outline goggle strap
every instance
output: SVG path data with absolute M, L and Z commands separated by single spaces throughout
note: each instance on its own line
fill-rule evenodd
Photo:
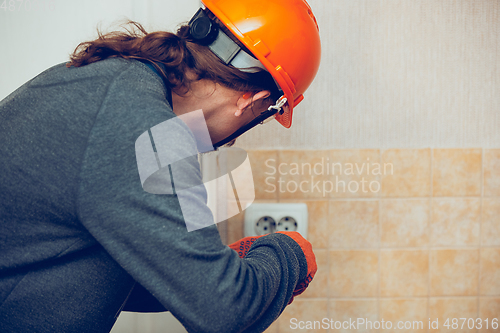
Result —
M 225 64 L 230 64 L 233 59 L 240 51 L 240 47 L 230 38 L 226 34 L 219 30 L 217 37 L 213 43 L 208 46 L 214 54 L 215 53 Z
M 238 137 L 254 127 L 262 123 L 263 121 L 272 116 L 275 115 L 278 110 L 270 108 L 268 111 L 263 112 L 249 123 L 243 126 L 231 135 L 228 137 L 220 141 L 213 145 L 214 149 L 217 149 L 222 146 L 230 142 L 234 139 Z
M 240 49 L 240 50 L 230 63 L 233 66 L 237 68 L 242 71 L 251 73 L 260 71 L 256 68 L 264 69 L 263 70 L 267 71 L 267 70 L 263 64 L 258 60 L 254 58 L 246 52 L 245 51 Z

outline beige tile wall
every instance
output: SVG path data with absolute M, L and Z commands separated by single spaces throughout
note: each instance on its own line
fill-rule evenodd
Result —
M 500 149 L 359 149 L 353 150 L 260 150 L 249 151 L 255 183 L 257 202 L 306 202 L 309 209 L 309 239 L 314 246 L 318 264 L 318 272 L 309 289 L 288 307 L 278 321 L 269 328 L 269 332 L 500 332 L 500 328 L 492 330 L 491 319 L 500 317 Z M 337 321 L 362 318 L 368 321 L 390 320 L 395 325 L 400 321 L 422 321 L 424 329 L 370 329 L 365 326 L 356 328 L 324 329 L 323 317 Z M 447 330 L 444 326 L 446 318 L 482 318 L 482 329 L 462 327 Z M 243 215 L 239 214 L 228 222 L 228 241 L 232 243 L 243 236 Z M 316 328 L 296 329 L 299 321 L 316 323 Z M 428 329 L 429 317 L 432 321 L 439 320 L 439 329 Z M 489 326 L 486 330 L 485 318 L 489 318 Z

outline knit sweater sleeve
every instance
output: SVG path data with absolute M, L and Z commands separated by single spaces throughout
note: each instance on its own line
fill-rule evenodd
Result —
M 155 125 L 174 117 L 161 83 L 142 65 L 135 64 L 114 79 L 100 109 L 89 137 L 80 175 L 77 205 L 77 213 L 81 222 L 92 235 L 118 263 L 166 309 L 170 311 L 190 332 L 263 332 L 281 313 L 287 304 L 298 281 L 304 278 L 307 270 L 306 259 L 299 246 L 288 236 L 279 233 L 258 239 L 244 259 L 240 259 L 237 253 L 221 243 L 217 229 L 214 225 L 191 232 L 187 231 L 178 197 L 173 194 L 154 195 L 143 190 L 138 172 L 135 151 L 135 141 L 143 133 Z M 187 127 L 179 125 L 173 129 L 178 137 L 168 150 L 173 160 L 180 159 L 195 146 L 195 140 Z M 205 222 L 214 219 L 206 204 L 206 192 L 202 189 L 189 194 L 190 215 Z M 185 169 L 185 178 L 201 181 L 200 167 L 194 158 Z

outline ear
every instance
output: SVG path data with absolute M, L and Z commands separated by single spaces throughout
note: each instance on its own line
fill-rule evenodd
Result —
M 261 91 L 260 91 L 249 98 L 247 96 L 248 93 L 242 93 L 237 102 L 237 109 L 235 113 L 235 116 L 239 116 L 253 103 L 257 103 L 255 102 L 261 101 L 270 96 L 270 91 L 265 90 Z

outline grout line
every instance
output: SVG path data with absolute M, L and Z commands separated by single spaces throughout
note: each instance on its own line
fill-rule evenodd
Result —
M 382 233 L 381 226 L 381 201 L 382 193 L 379 193 L 378 204 L 378 242 L 378 253 L 377 251 L 378 259 L 378 269 L 377 276 L 378 280 L 377 291 L 377 316 L 378 320 L 381 320 L 381 306 L 380 302 L 381 296 L 381 237 Z M 382 151 L 383 150 L 379 149 L 379 161 L 381 165 L 383 162 L 382 155 Z M 380 192 L 384 191 L 383 190 L 382 180 L 383 176 L 380 176 L 380 182 L 381 188 Z
M 332 299 L 333 299 L 330 295 L 330 252 L 328 249 L 326 254 L 327 258 L 327 273 L 326 288 L 327 294 L 326 292 L 327 298 L 327 309 L 326 307 L 327 313 L 327 318 L 331 318 L 332 317 L 331 312 L 332 312 L 330 304 Z M 329 206 L 328 208 L 327 215 L 329 212 Z
M 431 199 L 433 198 L 445 200 L 460 199 L 477 199 L 482 197 L 480 196 L 438 196 L 434 197 L 430 196 L 422 196 L 420 197 L 339 197 L 331 198 L 327 197 L 309 198 L 300 198 L 300 197 L 292 199 L 280 199 L 279 202 L 304 202 L 327 201 L 364 201 L 387 200 L 416 200 Z M 486 196 L 486 198 L 500 198 L 500 196 Z M 271 201 L 276 199 L 261 199 Z
M 483 197 L 484 197 L 484 172 L 485 150 L 483 147 L 481 150 L 481 173 L 480 196 Z
M 381 230 L 380 226 L 381 222 L 380 214 L 381 210 L 381 203 L 379 199 L 378 204 L 378 211 L 379 209 L 378 216 L 378 245 L 379 243 L 377 255 L 378 255 L 378 268 L 377 277 L 378 281 L 377 290 L 377 317 L 380 321 L 380 309 L 381 287 L 381 240 L 380 242 L 381 236 Z
M 330 228 L 329 224 L 331 223 L 330 218 L 330 205 L 329 200 L 326 204 L 326 212 L 327 228 L 327 232 L 326 232 L 328 236 L 327 241 L 327 245 L 328 249 L 326 250 L 327 262 L 327 273 L 326 288 L 327 292 L 326 294 L 328 298 L 327 305 L 327 314 L 330 319 L 331 315 L 332 310 L 330 304 L 330 300 L 332 299 L 331 294 L 332 290 L 331 289 L 330 277 L 331 273 L 330 268 L 331 263 L 330 248 L 330 236 L 329 232 Z
M 372 251 L 376 250 L 389 251 L 415 251 L 422 250 L 420 251 L 433 250 L 476 250 L 479 248 L 477 245 L 445 246 L 430 246 L 426 246 L 416 247 L 383 247 L 379 248 L 373 247 L 342 247 L 316 248 L 319 249 L 328 249 L 334 251 Z M 484 246 L 480 248 L 490 248 L 497 249 L 500 247 L 497 245 L 492 245 L 488 246 Z
M 279 168 L 279 166 L 281 162 L 280 160 L 281 156 L 281 150 L 276 150 L 276 164 Z M 277 188 L 276 192 L 276 196 L 275 200 L 279 203 L 283 201 L 281 201 L 280 192 L 278 188 Z M 277 173 L 276 177 L 279 182 L 280 176 L 279 171 L 278 174 Z M 276 184 L 275 186 L 277 186 Z
M 477 299 L 477 318 L 481 317 L 480 316 L 480 301 L 481 279 L 481 270 L 482 268 L 481 261 L 482 243 L 483 245 L 482 238 L 483 211 L 484 185 L 484 147 L 481 151 L 481 190 L 480 209 L 479 234 L 478 257 L 478 276 Z
M 425 296 L 413 296 L 394 296 L 372 297 L 337 297 L 309 297 L 311 298 L 304 297 L 300 298 L 300 296 L 293 301 L 297 300 L 300 302 L 310 300 L 317 300 L 315 301 L 324 300 L 346 301 L 348 300 L 362 301 L 369 300 L 375 300 L 379 298 L 385 300 L 411 300 L 416 299 L 421 300 L 425 300 L 429 297 Z M 433 296 L 430 298 L 441 299 L 474 299 L 478 297 L 475 295 L 471 296 L 467 295 L 442 295 L 440 296 Z M 491 295 L 489 296 L 482 296 L 485 298 L 496 299 L 500 299 L 500 296 Z
M 433 160 L 434 153 L 434 149 L 430 148 L 430 189 L 429 206 L 428 235 L 427 249 L 428 251 L 428 284 L 427 307 L 427 314 L 428 318 L 431 318 L 430 308 L 431 292 L 431 251 L 432 245 L 431 247 L 432 237 L 432 216 L 433 194 L 433 176 L 434 158 Z M 426 331 L 430 332 L 430 328 L 428 326 Z

